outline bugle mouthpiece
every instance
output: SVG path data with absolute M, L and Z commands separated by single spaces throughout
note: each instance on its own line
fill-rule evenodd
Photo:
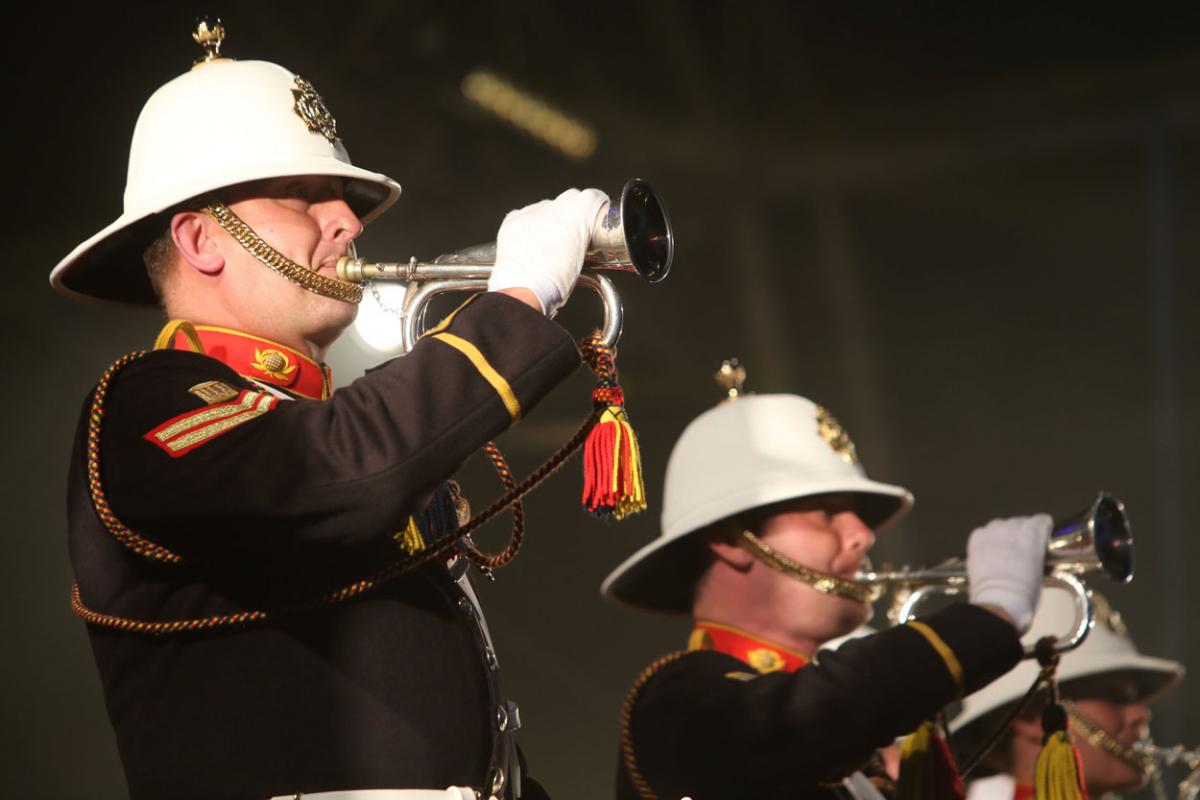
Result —
M 366 263 L 364 259 L 350 256 L 343 256 L 337 260 L 335 269 L 337 277 L 341 280 L 357 284 L 363 283 L 366 279 L 364 275 L 364 267 Z

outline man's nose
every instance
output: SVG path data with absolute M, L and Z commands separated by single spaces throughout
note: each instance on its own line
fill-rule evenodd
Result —
M 1147 706 L 1141 702 L 1133 702 L 1125 705 L 1123 709 L 1126 723 L 1132 729 L 1139 734 L 1150 726 L 1151 714 Z
M 837 516 L 837 524 L 847 548 L 865 553 L 874 545 L 876 536 L 873 531 L 859 516 L 855 511 L 841 511 Z
M 318 204 L 319 223 L 324 238 L 331 241 L 344 242 L 350 242 L 357 238 L 362 232 L 364 227 L 362 222 L 344 199 L 332 198 Z

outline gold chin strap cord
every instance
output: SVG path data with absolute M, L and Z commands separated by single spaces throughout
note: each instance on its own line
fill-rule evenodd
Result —
M 868 604 L 878 599 L 881 593 L 881 586 L 862 583 L 815 570 L 798 563 L 770 547 L 749 531 L 742 531 L 738 544 L 749 552 L 759 560 L 771 567 L 810 586 L 819 592 L 830 594 Z
M 291 282 L 315 294 L 353 304 L 361 303 L 363 294 L 363 286 L 321 275 L 292 261 L 277 251 L 256 234 L 252 229 L 224 204 L 218 201 L 212 201 L 201 210 L 216 222 L 242 247 L 264 265 Z
M 1109 733 L 1080 712 L 1074 704 L 1064 700 L 1063 704 L 1071 721 L 1078 729 L 1089 744 L 1110 754 L 1132 767 L 1143 773 L 1149 769 L 1151 763 L 1150 759 L 1118 741 Z

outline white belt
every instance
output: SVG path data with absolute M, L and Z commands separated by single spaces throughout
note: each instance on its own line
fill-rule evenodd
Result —
M 856 772 L 843 780 L 843 786 L 848 789 L 853 797 L 862 800 L 884 800 L 883 796 L 865 776 L 862 772 Z
M 476 800 L 478 796 L 474 789 L 459 787 L 450 787 L 444 790 L 414 789 L 373 789 L 302 793 L 275 796 L 270 800 Z

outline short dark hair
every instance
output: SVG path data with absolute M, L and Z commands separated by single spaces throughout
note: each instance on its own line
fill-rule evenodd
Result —
M 724 520 L 705 527 L 687 536 L 681 543 L 676 560 L 676 565 L 682 574 L 696 576 L 692 591 L 692 599 L 693 605 L 699 597 L 702 588 L 707 581 L 712 566 L 717 558 L 707 544 L 725 530 L 723 524 L 728 522 Z
M 153 239 L 143 252 L 143 260 L 150 283 L 160 303 L 163 303 L 163 295 L 166 278 L 171 266 L 175 262 L 176 251 L 171 230 L 169 226 Z

